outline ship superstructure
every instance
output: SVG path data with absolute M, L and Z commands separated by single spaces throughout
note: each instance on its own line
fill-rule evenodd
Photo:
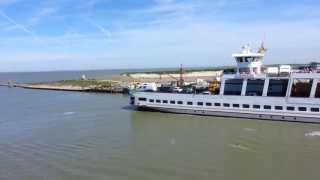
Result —
M 136 92 L 131 95 L 131 104 L 140 109 L 148 109 L 166 112 L 205 115 L 233 117 L 288 121 L 311 122 L 320 123 L 320 73 L 315 71 L 293 71 L 289 65 L 281 65 L 277 67 L 263 67 L 263 60 L 266 49 L 262 46 L 254 53 L 248 45 L 243 47 L 241 52 L 232 55 L 237 64 L 235 73 L 222 75 L 219 93 L 214 95 L 208 94 L 160 93 L 162 92 Z

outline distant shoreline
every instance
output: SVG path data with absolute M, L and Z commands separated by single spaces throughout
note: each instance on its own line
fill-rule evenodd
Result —
M 142 74 L 177 74 L 181 72 L 177 69 L 179 68 L 174 68 L 176 69 L 168 70 L 159 70 L 143 71 L 125 72 L 120 75 L 125 75 Z M 204 68 L 183 68 L 183 72 L 186 73 L 193 73 L 209 71 L 222 71 L 224 70 L 233 68 L 233 66 L 219 66 L 221 67 Z
M 180 75 L 177 71 L 166 71 L 148 72 L 144 73 L 140 72 L 128 73 L 124 73 L 120 75 L 106 75 L 99 77 L 86 79 L 82 79 L 79 77 L 76 79 L 69 79 L 54 81 L 30 82 L 23 82 L 3 81 L 0 85 L 4 86 L 21 88 L 30 89 L 45 90 L 66 91 L 92 92 L 111 93 L 128 93 L 129 89 L 135 86 L 139 83 L 146 83 L 153 82 L 161 84 L 166 84 L 170 83 L 179 79 Z M 202 79 L 210 81 L 222 74 L 223 70 L 218 70 L 198 69 L 189 70 L 183 72 L 183 77 L 186 82 L 194 82 L 198 79 Z
M 69 72 L 84 72 L 82 73 L 93 71 L 118 71 L 120 75 L 122 74 L 143 73 L 163 73 L 161 72 L 167 73 L 171 73 L 178 72 L 179 67 L 152 67 L 148 68 L 137 68 L 129 69 L 121 68 L 101 69 L 77 69 L 71 70 L 73 69 L 57 70 L 45 70 L 33 71 L 35 70 L 27 71 L 0 71 L 0 73 L 48 73 Z M 225 65 L 223 66 L 208 66 L 196 67 L 192 67 L 188 66 L 183 69 L 187 72 L 197 71 L 216 70 L 220 70 L 232 68 L 235 66 Z M 290 65 L 293 67 L 302 66 L 310 63 L 284 63 L 282 64 Z M 266 64 L 264 65 L 268 67 L 271 66 L 277 66 L 281 64 Z M 320 62 L 320 61 L 312 61 L 315 62 Z
M 122 71 L 122 73 L 115 74 L 111 73 L 107 70 L 99 70 L 102 71 L 106 71 L 106 73 L 92 73 L 92 71 L 78 71 L 71 76 L 67 76 L 61 80 L 52 80 L 44 78 L 43 76 L 42 81 L 33 82 L 23 81 L 13 81 L 9 79 L 0 79 L 0 86 L 16 87 L 30 89 L 48 90 L 65 91 L 99 92 L 108 93 L 126 93 L 131 87 L 135 86 L 139 83 L 147 83 L 170 84 L 179 81 L 180 77 L 180 71 L 176 69 L 161 69 L 149 71 L 147 69 L 142 71 Z M 182 76 L 185 82 L 195 82 L 199 79 L 210 81 L 214 80 L 225 72 L 223 71 L 233 70 L 233 66 L 220 66 L 222 67 L 210 68 L 184 68 L 182 72 Z M 291 64 L 292 68 L 302 68 L 307 64 Z M 268 65 L 265 67 L 276 66 L 280 66 L 276 64 Z M 60 72 L 47 72 L 55 74 Z M 80 76 L 89 77 L 84 79 Z M 18 73 L 19 77 L 24 77 Z M 91 74 L 87 73 L 91 72 Z

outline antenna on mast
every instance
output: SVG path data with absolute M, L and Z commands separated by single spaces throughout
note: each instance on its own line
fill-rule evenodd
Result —
M 262 41 L 261 44 L 260 48 L 258 48 L 257 53 L 259 53 L 264 54 L 267 50 L 264 45 L 264 41 Z
M 266 40 L 266 33 L 264 33 L 263 36 L 263 38 L 261 42 L 261 45 L 257 52 L 260 53 L 264 54 L 267 50 L 264 45 L 264 43 Z

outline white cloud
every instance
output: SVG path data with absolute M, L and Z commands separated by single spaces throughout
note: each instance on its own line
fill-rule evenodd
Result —
M 87 22 L 96 28 L 103 34 L 104 34 L 106 38 L 110 37 L 111 36 L 111 32 L 109 31 L 101 25 L 97 23 L 90 19 L 88 19 Z
M 27 18 L 27 22 L 29 25 L 33 25 L 33 26 L 39 23 L 40 23 L 41 20 L 49 16 L 58 12 L 58 8 L 50 7 L 44 7 L 38 11 L 34 16 L 28 19 Z
M 220 12 L 223 8 L 235 5 L 244 6 L 249 6 L 253 0 L 248 0 L 243 2 L 229 1 L 190 1 L 159 0 L 151 7 L 134 9 L 118 13 L 122 15 L 115 20 L 106 15 L 102 17 L 95 14 L 83 18 L 82 14 L 77 14 L 80 27 L 70 25 L 63 35 L 41 35 L 41 41 L 30 41 L 30 37 L 9 38 L 2 38 L 0 51 L 3 61 L 16 63 L 18 68 L 22 69 L 23 65 L 32 62 L 47 70 L 65 65 L 67 69 L 73 68 L 82 69 L 88 68 L 87 64 L 92 63 L 90 67 L 111 68 L 177 67 L 181 63 L 187 66 L 205 66 L 230 65 L 234 64 L 231 54 L 239 50 L 242 45 L 249 43 L 258 46 L 266 34 L 265 44 L 269 50 L 266 59 L 265 63 L 301 63 L 320 58 L 320 52 L 315 50 L 320 48 L 320 35 L 319 31 L 320 23 L 319 19 L 296 19 L 287 21 L 270 19 L 249 20 L 230 20 L 223 18 Z M 49 10 L 43 15 L 52 15 L 55 11 Z M 2 66 L 0 70 L 6 70 L 6 66 Z M 12 54 L 12 48 L 17 52 Z M 294 12 L 290 14 L 295 18 Z M 11 28 L 22 28 L 18 26 Z
M 2 17 L 12 24 L 14 26 L 12 26 L 8 28 L 7 29 L 7 30 L 10 29 L 8 30 L 13 29 L 19 29 L 28 34 L 32 36 L 34 40 L 38 40 L 38 38 L 35 33 L 23 25 L 18 23 L 13 19 L 7 15 L 7 14 L 2 11 L 0 11 L 0 16 Z
M 291 18 L 294 17 L 292 18 L 298 17 L 302 18 L 315 19 L 320 17 L 320 13 L 319 8 L 318 6 L 306 5 L 301 5 L 301 4 L 289 8 L 284 11 L 283 12 L 284 15 Z
M 20 0 L 0 0 L 0 6 L 8 5 L 13 4 L 19 1 Z

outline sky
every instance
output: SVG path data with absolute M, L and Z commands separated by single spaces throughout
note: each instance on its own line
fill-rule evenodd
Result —
M 209 67 L 234 64 L 231 54 L 240 51 L 241 46 L 248 44 L 256 48 L 263 41 L 268 50 L 264 62 L 265 64 L 282 63 L 306 63 L 312 61 L 320 61 L 320 0 L 173 0 L 32 0 L 0 0 L 0 71 L 4 72 L 13 71 L 44 71 L 67 70 L 102 69 L 158 68 L 165 67 L 177 67 L 181 64 L 187 67 Z

